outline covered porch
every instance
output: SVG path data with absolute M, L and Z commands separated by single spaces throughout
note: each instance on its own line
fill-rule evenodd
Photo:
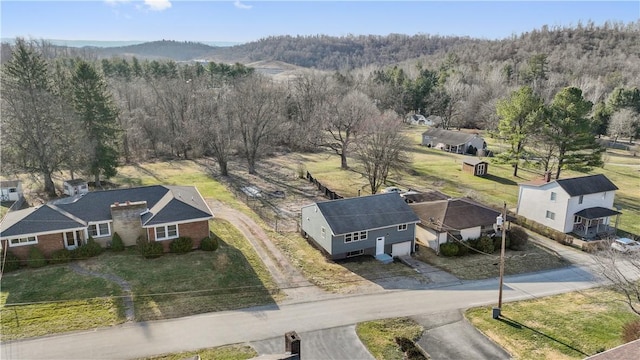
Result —
M 620 213 L 619 211 L 601 207 L 594 207 L 592 208 L 584 209 L 574 214 L 574 220 L 573 233 L 584 239 L 591 240 L 605 238 L 615 234 L 617 229 Z M 615 221 L 614 226 L 611 226 L 610 218 L 615 215 Z

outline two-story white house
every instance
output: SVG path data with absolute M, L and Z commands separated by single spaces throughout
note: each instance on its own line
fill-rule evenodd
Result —
M 528 183 L 519 184 L 519 192 L 517 214 L 564 233 L 574 233 L 585 238 L 593 238 L 597 235 L 614 233 L 621 213 L 613 208 L 615 192 L 618 188 L 604 175 L 595 175 L 550 181 L 536 181 Z M 616 216 L 615 225 L 611 227 L 611 220 L 612 216 Z

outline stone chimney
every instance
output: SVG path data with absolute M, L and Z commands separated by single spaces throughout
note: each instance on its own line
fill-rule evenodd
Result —
M 547 184 L 548 183 L 551 181 L 551 173 L 550 171 L 546 171 L 544 174 L 544 180 Z
M 147 202 L 145 201 L 133 202 L 127 201 L 124 203 L 115 203 L 110 206 L 112 221 L 113 219 L 113 231 L 118 233 L 126 246 L 136 245 L 137 239 L 141 236 L 146 239 L 146 232 L 142 227 L 141 214 L 147 210 Z

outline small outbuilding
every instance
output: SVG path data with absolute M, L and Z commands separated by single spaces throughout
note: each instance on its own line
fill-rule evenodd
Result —
M 1 201 L 17 201 L 23 196 L 23 192 L 20 180 L 0 180 L 0 197 Z
M 488 163 L 483 160 L 475 158 L 467 158 L 463 160 L 462 167 L 462 171 L 473 174 L 475 176 L 483 176 L 487 175 L 488 171 Z
M 63 181 L 63 188 L 64 194 L 69 195 L 67 196 L 72 196 L 80 194 L 85 194 L 89 192 L 88 184 L 86 180 L 80 179 L 74 179 L 70 180 Z

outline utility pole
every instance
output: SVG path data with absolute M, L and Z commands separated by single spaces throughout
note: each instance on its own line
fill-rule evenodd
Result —
M 503 213 L 497 217 L 496 222 L 497 228 L 501 229 L 502 234 L 501 245 L 500 264 L 499 287 L 499 291 L 498 306 L 493 308 L 492 318 L 497 319 L 501 316 L 502 299 L 503 293 L 504 268 L 505 260 L 505 239 L 506 233 L 505 224 L 507 216 L 507 211 L 506 202 L 504 202 Z

